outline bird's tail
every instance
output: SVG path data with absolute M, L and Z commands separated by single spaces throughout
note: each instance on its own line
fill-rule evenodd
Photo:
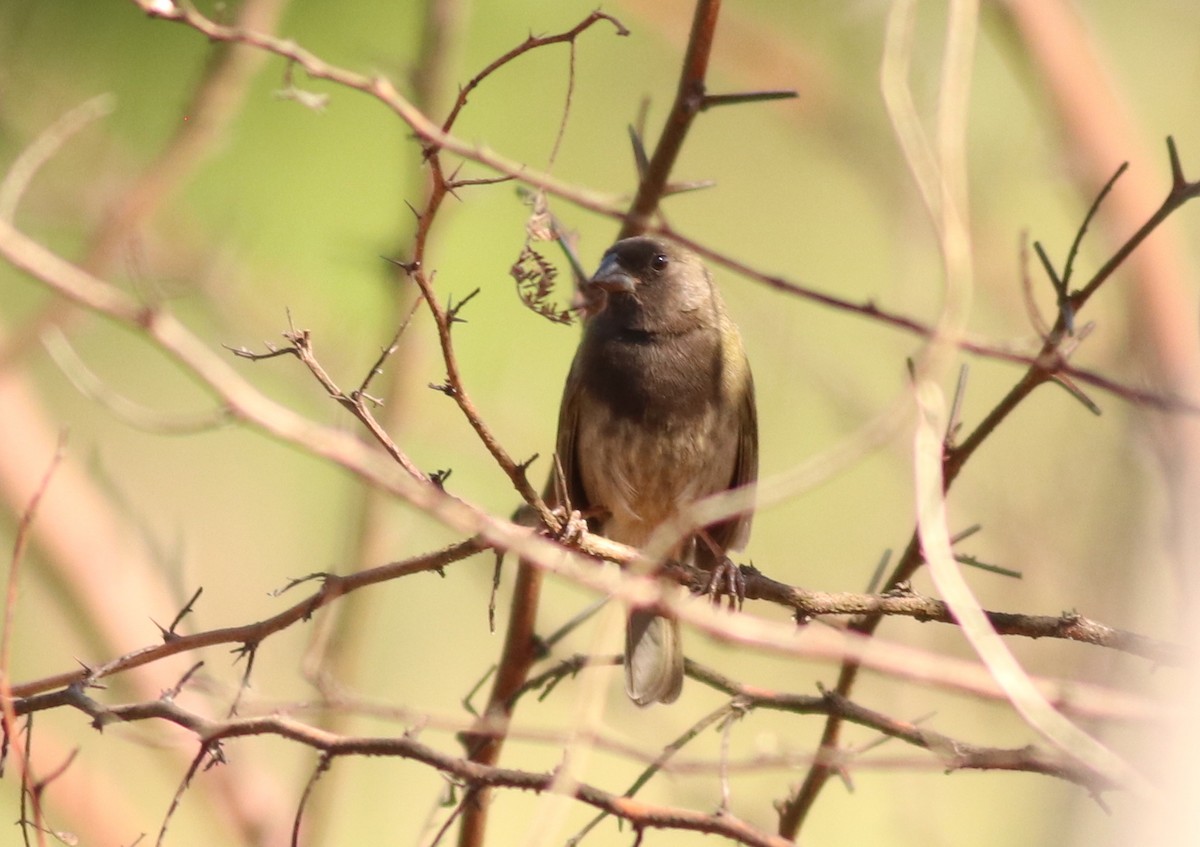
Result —
M 625 685 L 628 696 L 640 707 L 657 702 L 670 703 L 677 699 L 682 689 L 684 662 L 679 622 L 644 611 L 632 611 L 627 619 L 625 658 Z

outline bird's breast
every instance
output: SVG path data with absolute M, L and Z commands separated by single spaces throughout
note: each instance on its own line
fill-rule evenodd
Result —
M 722 384 L 720 350 L 692 344 L 692 349 L 666 343 L 616 342 L 606 344 L 585 368 L 575 451 L 588 502 L 607 513 L 601 530 L 609 538 L 636 546 L 644 544 L 653 530 L 691 503 L 729 487 L 736 459 L 739 428 L 735 408 L 721 400 Z

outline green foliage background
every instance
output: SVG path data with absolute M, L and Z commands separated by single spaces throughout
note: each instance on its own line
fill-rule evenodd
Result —
M 268 60 L 219 148 L 128 250 L 117 280 L 151 298 L 163 298 L 216 348 L 277 342 L 291 312 L 336 381 L 356 385 L 395 329 L 397 305 L 383 254 L 403 254 L 425 183 L 408 129 L 368 97 L 296 76 L 297 85 L 331 97 L 321 113 L 278 98 L 284 67 Z M 936 320 L 941 282 L 936 243 L 888 125 L 877 83 L 886 3 L 728 2 L 709 74 L 712 91 L 797 87 L 798 101 L 720 109 L 699 118 L 674 176 L 717 181 L 716 188 L 669 199 L 665 212 L 678 230 L 760 268 L 841 296 Z M 136 432 L 78 393 L 39 348 L 9 366 L 30 377 L 52 427 L 70 430 L 68 456 L 120 503 L 181 600 L 203 585 L 192 630 L 263 619 L 294 598 L 270 596 L 292 576 L 348 567 L 362 495 L 355 481 L 316 460 L 237 427 L 177 438 Z M 953 528 L 984 524 L 966 551 L 1024 573 L 1020 582 L 978 572 L 969 576 L 986 607 L 1052 615 L 1071 607 L 1108 623 L 1167 638 L 1174 633 L 1158 471 L 1145 448 L 1154 416 L 1102 395 L 1103 418 L 1048 387 L 1017 412 L 971 464 L 951 499 Z M 102 91 L 116 94 L 116 113 L 74 140 L 37 177 L 16 222 L 69 258 L 77 255 L 112 201 L 175 132 L 212 47 L 193 30 L 149 19 L 119 0 L 9 0 L 0 6 L 0 162 L 6 165 L 61 112 Z M 1027 229 L 1061 259 L 1090 199 L 1070 177 L 1073 165 L 1041 86 L 996 4 L 986 4 L 973 92 L 969 149 L 978 285 L 970 329 L 993 339 L 1027 340 L 1032 334 L 1021 299 L 1018 233 Z M 455 334 L 466 384 L 512 455 L 550 454 L 560 388 L 578 331 L 546 323 L 519 304 L 507 270 L 518 254 L 527 211 L 511 185 L 464 189 L 440 221 L 432 254 L 443 299 L 481 289 Z M 763 475 L 781 473 L 828 450 L 905 391 L 905 362 L 917 340 L 720 273 L 720 282 L 746 338 L 758 382 Z M 1132 803 L 1117 795 L 1108 818 L 1077 789 L 1030 775 L 945 775 L 895 742 L 876 752 L 896 767 L 855 769 L 853 794 L 831 784 L 804 833 L 808 843 L 1117 844 Z M 342 684 L 365 700 L 465 718 L 458 702 L 498 654 L 499 638 L 486 627 L 492 562 L 479 556 L 435 576 L 395 581 L 351 601 L 357 629 Z M 748 557 L 777 580 L 828 590 L 863 590 L 883 550 L 905 544 L 913 522 L 907 425 L 898 437 L 815 487 L 758 514 Z M 633 32 L 623 39 L 601 24 L 579 39 L 573 104 L 555 175 L 615 195 L 636 183 L 626 129 L 647 97 L 651 144 L 673 93 L 688 16 L 683 5 L 607 5 Z M 1159 1 L 1079 3 L 1095 44 L 1148 144 L 1173 134 L 1193 172 L 1200 171 L 1200 6 Z M 393 367 L 408 387 L 397 439 L 424 469 L 452 468 L 451 491 L 504 515 L 517 499 L 450 401 L 424 387 L 444 378 L 429 319 L 419 311 Z M 80 714 L 39 715 L 37 732 L 81 753 L 72 767 L 125 798 L 129 842 L 156 829 L 183 772 L 168 750 L 191 742 L 149 725 L 93 732 Z M 413 843 L 443 786 L 428 770 L 396 760 L 339 761 L 317 790 L 325 843 Z M 513 62 L 475 92 L 456 133 L 544 169 L 566 97 L 567 48 L 553 46 Z M 421 5 L 295 1 L 277 30 L 332 63 L 405 81 L 417 51 Z M 35 549 L 22 575 L 12 676 L 21 682 L 152 643 L 173 609 L 147 609 L 143 643 L 100 644 L 70 589 L 46 575 Z M 71 338 L 90 367 L 119 392 L 161 411 L 205 410 L 208 399 L 141 340 L 88 317 L 73 324 Z M 528 34 L 565 30 L 594 8 L 593 0 L 480 0 L 471 5 L 452 77 L 462 82 Z M 857 691 L 861 701 L 904 719 L 935 712 L 932 727 L 979 743 L 1015 746 L 1033 739 L 1008 709 L 871 677 Z M 1132 383 L 1147 378 L 1127 316 L 1130 280 L 1117 278 L 1087 312 L 1100 325 L 1076 361 Z M 1166 685 L 1145 664 L 1077 644 L 1016 643 L 1030 670 L 1150 690 Z M 692 682 L 679 705 L 639 713 L 613 690 L 607 727 L 619 737 L 653 750 L 720 702 Z M 833 669 L 740 652 L 691 635 L 688 653 L 753 682 L 808 694 Z M 249 700 L 259 708 L 313 698 L 298 669 L 310 630 L 295 628 L 262 647 Z M 230 743 L 228 755 L 255 759 L 266 775 L 263 794 L 291 813 L 316 757 L 277 739 Z M 271 394 L 318 420 L 351 423 L 292 359 L 236 366 Z M 812 751 L 820 721 L 755 714 L 733 736 L 739 754 Z M 803 769 L 754 771 L 735 780 L 734 811 L 768 829 L 785 787 L 803 777 Z M 934 112 L 945 10 L 922 3 L 913 84 L 920 109 Z M 6 265 L 0 268 L 0 322 L 9 337 L 49 304 L 44 291 Z M 399 504 L 386 527 L 398 559 L 453 539 L 428 519 Z M 974 361 L 963 416 L 970 427 L 1020 374 L 1011 366 Z M 591 266 L 614 236 L 615 223 L 555 201 Z M 883 626 L 883 637 L 968 656 L 954 629 L 898 619 Z M 659 778 L 646 796 L 706 809 L 717 801 L 711 777 Z M 167 838 L 171 845 L 214 844 L 207 805 L 189 793 Z M 538 808 L 538 798 L 501 794 L 491 844 L 514 843 Z M 565 728 L 574 715 L 569 685 L 520 714 L 522 727 Z M 553 584 L 541 617 L 548 632 L 592 599 L 568 586 Z M 600 755 L 595 780 L 623 788 L 639 767 L 619 756 Z M 206 656 L 210 687 L 227 693 L 241 671 L 220 649 Z M 546 769 L 558 761 L 554 745 L 514 746 L 505 761 Z M 1085 243 L 1084 270 L 1096 267 L 1113 248 L 1100 228 Z M 399 733 L 408 723 L 361 716 L 346 731 Z M 1200 217 L 1190 208 L 1176 218 L 1195 264 Z M 13 771 L 0 784 L 0 820 L 17 818 Z M 1105 736 L 1133 756 L 1146 736 L 1124 727 Z M 700 844 L 703 839 L 648 833 L 644 844 Z M 427 728 L 424 740 L 457 752 L 453 734 Z M 692 752 L 715 757 L 720 739 L 709 732 Z M 51 820 L 89 843 L 86 820 L 55 821 Z M 593 843 L 630 843 L 607 823 Z M 585 631 L 567 642 L 564 654 L 593 647 Z M 1049 313 L 1052 293 L 1034 272 L 1042 308 Z M 0 538 L 11 541 L 16 518 L 2 514 Z

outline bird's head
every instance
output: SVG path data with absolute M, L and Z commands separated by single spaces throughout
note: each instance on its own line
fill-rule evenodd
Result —
M 679 245 L 653 237 L 640 236 L 617 241 L 604 255 L 598 268 L 588 285 L 604 294 L 599 314 L 628 328 L 650 331 L 667 331 L 710 322 L 721 306 L 709 273 L 696 255 Z

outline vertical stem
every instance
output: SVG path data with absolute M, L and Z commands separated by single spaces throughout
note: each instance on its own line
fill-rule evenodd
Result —
M 668 180 L 694 118 L 703 104 L 706 76 L 721 0 L 697 0 L 691 31 L 676 96 L 661 136 L 644 174 L 618 237 L 626 238 L 643 232 L 650 217 L 656 210 L 666 188 Z

